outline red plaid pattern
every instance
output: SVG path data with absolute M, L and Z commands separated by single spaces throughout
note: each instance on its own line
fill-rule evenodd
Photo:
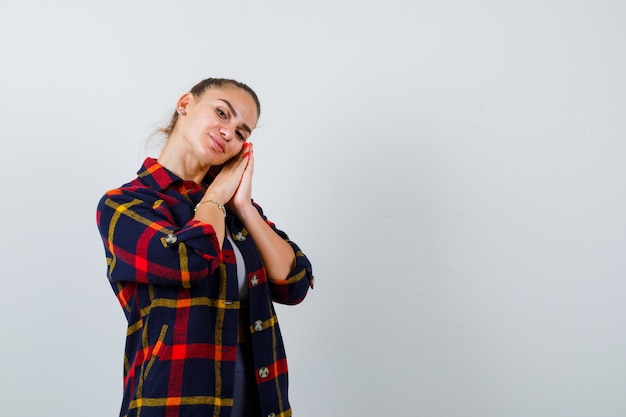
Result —
M 182 180 L 161 166 L 155 159 L 147 157 L 135 180 L 105 194 L 98 204 L 97 223 L 105 248 L 108 278 L 128 321 L 123 380 L 124 392 L 120 416 L 165 417 L 205 416 L 229 417 L 233 401 L 234 368 L 236 359 L 238 316 L 240 304 L 233 248 L 226 238 L 221 252 L 213 226 L 193 220 L 194 207 L 203 196 L 198 184 Z M 253 347 L 257 386 L 264 415 L 288 417 L 292 414 L 288 398 L 288 370 L 283 343 L 273 303 L 296 304 L 303 300 L 313 282 L 311 264 L 295 243 L 265 218 L 260 207 L 254 204 L 271 228 L 291 245 L 296 255 L 296 265 L 286 282 L 274 282 L 267 279 L 262 262 L 252 239 L 235 216 L 227 212 L 226 222 L 234 240 L 244 256 L 249 290 L 250 338 Z

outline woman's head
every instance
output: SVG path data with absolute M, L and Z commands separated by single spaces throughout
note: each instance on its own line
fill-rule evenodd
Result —
M 201 81 L 191 88 L 192 89 L 188 92 L 197 99 L 199 99 L 205 94 L 207 90 L 214 89 L 238 89 L 248 94 L 253 100 L 256 107 L 256 116 L 258 121 L 261 111 L 260 102 L 254 90 L 244 83 L 232 79 L 220 78 L 208 78 Z M 178 121 L 180 115 L 178 109 L 174 111 L 174 112 L 167 126 L 158 130 L 163 134 L 169 138 L 174 130 Z
M 159 131 L 167 136 L 167 141 L 158 160 L 182 176 L 184 170 L 194 170 L 196 166 L 201 172 L 211 167 L 220 166 L 243 152 L 246 142 L 257 125 L 260 109 L 259 101 L 253 90 L 243 83 L 227 79 L 208 79 L 199 83 L 179 98 L 176 104 L 176 110 L 168 127 Z

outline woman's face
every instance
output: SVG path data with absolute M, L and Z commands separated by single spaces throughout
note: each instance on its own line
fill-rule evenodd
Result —
M 179 99 L 178 107 L 183 109 L 185 114 L 179 116 L 177 124 L 184 143 L 188 146 L 193 154 L 199 158 L 199 163 L 211 166 L 221 165 L 239 153 L 257 123 L 257 107 L 252 97 L 245 91 L 235 87 L 225 88 L 208 88 L 200 98 L 188 93 Z

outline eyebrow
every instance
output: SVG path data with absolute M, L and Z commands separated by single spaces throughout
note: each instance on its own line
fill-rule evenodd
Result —
M 229 108 L 235 117 L 239 116 L 238 115 L 237 111 L 235 109 L 229 101 L 225 99 L 218 99 L 224 102 Z M 243 129 L 249 133 L 251 133 L 251 130 L 249 126 L 245 123 L 242 124 Z

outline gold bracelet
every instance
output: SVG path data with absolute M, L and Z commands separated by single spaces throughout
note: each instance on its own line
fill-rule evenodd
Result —
M 195 206 L 194 211 L 197 211 L 198 208 L 201 204 L 209 202 L 216 204 L 219 209 L 223 212 L 225 218 L 226 216 L 226 211 L 225 206 L 218 202 L 218 201 L 211 199 L 207 200 L 203 200 L 201 201 Z

